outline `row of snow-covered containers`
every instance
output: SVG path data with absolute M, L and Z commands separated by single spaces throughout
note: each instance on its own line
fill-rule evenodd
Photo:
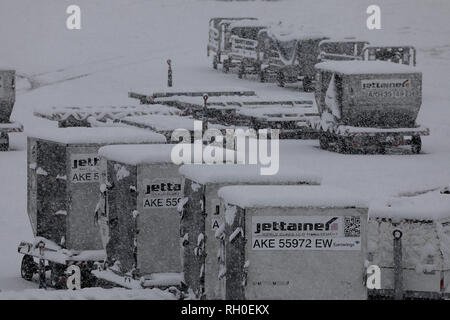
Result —
M 378 264 L 382 270 L 382 289 L 393 289 L 392 229 L 397 227 L 403 230 L 404 291 L 431 292 L 438 295 L 449 291 L 450 221 L 450 197 L 444 193 L 432 194 L 431 203 L 440 203 L 439 212 L 432 215 L 415 207 L 414 216 L 399 200 L 369 209 L 367 200 L 340 189 L 320 185 L 321 178 L 311 173 L 283 170 L 272 176 L 262 176 L 258 166 L 238 164 L 193 164 L 173 163 L 173 151 L 195 152 L 196 145 L 167 145 L 164 136 L 146 130 L 114 127 L 104 128 L 60 128 L 38 132 L 28 138 L 28 211 L 35 236 L 49 240 L 59 246 L 58 252 L 82 252 L 106 249 L 106 263 L 95 274 L 127 288 L 132 280 L 139 287 L 179 287 L 197 299 L 365 299 L 369 295 L 364 282 L 367 264 Z

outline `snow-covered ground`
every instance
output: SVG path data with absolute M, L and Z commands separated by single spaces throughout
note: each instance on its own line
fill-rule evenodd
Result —
M 138 103 L 126 97 L 129 89 L 151 90 L 165 86 L 167 73 L 166 59 L 173 59 L 174 85 L 189 86 L 247 87 L 265 95 L 297 94 L 291 89 L 282 89 L 273 84 L 262 84 L 254 80 L 239 80 L 235 74 L 225 74 L 213 70 L 206 54 L 207 27 L 209 18 L 216 16 L 254 16 L 306 26 L 332 36 L 355 36 L 379 43 L 412 44 L 418 49 L 418 65 L 424 73 L 423 100 L 419 121 L 431 129 L 431 136 L 423 138 L 423 155 L 342 155 L 320 150 L 317 141 L 282 141 L 281 146 L 280 166 L 323 175 L 323 184 L 340 187 L 374 198 L 450 185 L 450 37 L 450 3 L 446 0 L 377 0 L 382 10 L 382 31 L 369 31 L 366 27 L 366 8 L 374 1 L 360 0 L 283 0 L 275 2 L 257 1 L 220 2 L 209 0 L 130 0 L 76 1 L 82 11 L 82 31 L 70 31 L 65 28 L 66 9 L 73 1 L 61 0 L 1 0 L 0 5 L 0 67 L 16 69 L 19 77 L 17 99 L 12 118 L 24 124 L 25 130 L 42 126 L 56 126 L 53 122 L 33 117 L 32 112 L 35 107 L 57 105 L 128 105 Z M 32 235 L 26 211 L 26 134 L 11 134 L 12 151 L 0 154 L 0 196 L 2 207 L 0 215 L 0 298 L 24 298 L 43 297 L 36 289 L 36 284 L 20 279 L 19 269 L 21 256 L 17 254 L 17 244 L 22 240 L 31 240 Z M 103 291 L 99 289 L 90 289 L 76 294 L 49 292 L 47 298 L 89 298 L 102 297 L 143 298 L 143 292 Z M 163 293 L 149 294 L 149 298 L 167 298 Z

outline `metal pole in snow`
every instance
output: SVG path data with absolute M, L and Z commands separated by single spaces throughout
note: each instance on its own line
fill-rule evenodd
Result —
M 207 105 L 208 95 L 206 94 L 203 95 L 204 104 L 202 117 L 203 131 L 203 135 L 205 132 L 208 128 L 208 112 Z
M 45 272 L 46 272 L 45 268 L 45 264 L 44 253 L 45 243 L 42 241 L 41 240 L 38 244 L 39 252 L 40 256 L 39 263 L 39 289 L 46 289 L 46 277 Z
M 403 300 L 403 286 L 402 263 L 402 244 L 401 240 L 402 236 L 402 232 L 397 229 L 393 231 L 394 242 L 393 240 L 394 265 L 394 300 Z
M 168 68 L 168 87 L 172 87 L 173 82 L 172 79 L 172 70 L 171 59 L 169 59 L 167 60 Z

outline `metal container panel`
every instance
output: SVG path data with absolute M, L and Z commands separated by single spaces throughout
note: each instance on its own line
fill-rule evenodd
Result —
M 30 157 L 28 162 L 30 181 L 28 182 L 29 214 L 31 224 L 36 236 L 41 236 L 53 241 L 58 244 L 64 244 L 66 240 L 66 221 L 68 210 L 67 182 L 65 178 L 65 168 L 67 153 L 64 145 L 54 143 L 33 138 L 29 138 L 29 153 Z
M 137 206 L 139 214 L 137 218 L 137 226 L 139 231 L 137 237 L 137 265 L 142 275 L 153 273 L 177 273 L 182 271 L 181 264 L 180 241 L 180 217 L 177 207 L 178 203 L 183 199 L 183 191 L 184 187 L 182 178 L 178 171 L 179 166 L 169 163 L 164 163 L 160 164 L 143 164 L 138 166 L 137 173 L 137 188 L 138 192 L 137 201 Z
M 197 242 L 199 234 L 204 232 L 205 228 L 205 211 L 208 205 L 204 205 L 205 193 L 205 186 L 192 181 L 186 178 L 185 180 L 184 195 L 189 199 L 183 207 L 183 212 L 180 224 L 180 235 L 182 239 L 182 255 L 184 276 L 186 285 L 193 290 L 193 291 L 197 296 L 201 296 L 203 292 L 204 281 L 200 273 L 204 260 L 203 252 L 201 255 L 195 254 L 194 250 L 197 246 Z
M 338 104 L 341 109 L 341 116 L 340 123 L 345 125 L 363 127 L 402 128 L 414 127 L 422 102 L 422 73 L 412 73 L 410 74 L 359 74 L 345 75 L 337 74 L 335 75 L 337 99 Z M 321 113 L 327 108 L 325 104 L 325 97 L 332 75 L 330 72 L 320 72 L 318 86 L 316 89 L 316 99 Z
M 0 123 L 5 123 L 9 122 L 9 119 L 12 112 L 15 101 L 15 71 L 11 70 L 0 70 Z
M 98 250 L 103 248 L 100 236 L 94 218 L 94 212 L 99 196 L 100 192 L 99 188 L 100 174 L 103 169 L 98 154 L 99 145 L 68 145 L 67 150 L 66 167 L 68 187 L 69 199 L 67 222 L 67 232 L 66 247 L 77 250 Z
M 367 209 L 345 208 L 278 208 L 246 209 L 238 208 L 233 224 L 226 227 L 225 254 L 226 268 L 225 287 L 225 299 L 367 299 L 367 290 L 363 283 L 363 277 L 365 273 L 364 265 L 367 249 Z M 325 217 L 356 216 L 360 217 L 361 248 L 357 250 L 336 251 L 327 249 L 323 250 L 252 250 L 252 217 L 268 217 L 293 216 L 301 217 L 316 216 Z M 245 237 L 239 236 L 230 242 L 229 237 L 239 227 L 243 228 Z M 247 261 L 249 267 L 243 268 Z
M 114 161 L 107 161 L 107 180 L 111 187 L 108 191 L 106 200 L 108 216 L 110 238 L 106 246 L 107 257 L 110 264 L 120 260 L 120 268 L 123 273 L 129 272 L 136 266 L 135 245 L 135 239 L 137 230 L 136 226 L 136 222 L 133 216 L 133 211 L 137 209 L 137 190 L 130 187 L 137 187 L 137 168 L 134 166 L 118 163 Z

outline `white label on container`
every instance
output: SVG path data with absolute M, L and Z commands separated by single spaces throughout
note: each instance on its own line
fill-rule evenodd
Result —
M 181 200 L 183 195 L 183 189 L 182 178 L 157 178 L 152 180 L 146 179 L 144 181 L 144 186 L 143 209 L 172 208 L 176 207 Z
M 92 154 L 72 154 L 70 160 L 71 160 L 70 167 L 70 181 L 73 183 L 89 183 L 98 182 L 100 178 L 100 159 L 98 155 L 94 153 Z
M 344 251 L 353 250 L 361 250 L 361 222 L 359 216 L 256 216 L 252 218 L 252 250 L 340 250 Z

